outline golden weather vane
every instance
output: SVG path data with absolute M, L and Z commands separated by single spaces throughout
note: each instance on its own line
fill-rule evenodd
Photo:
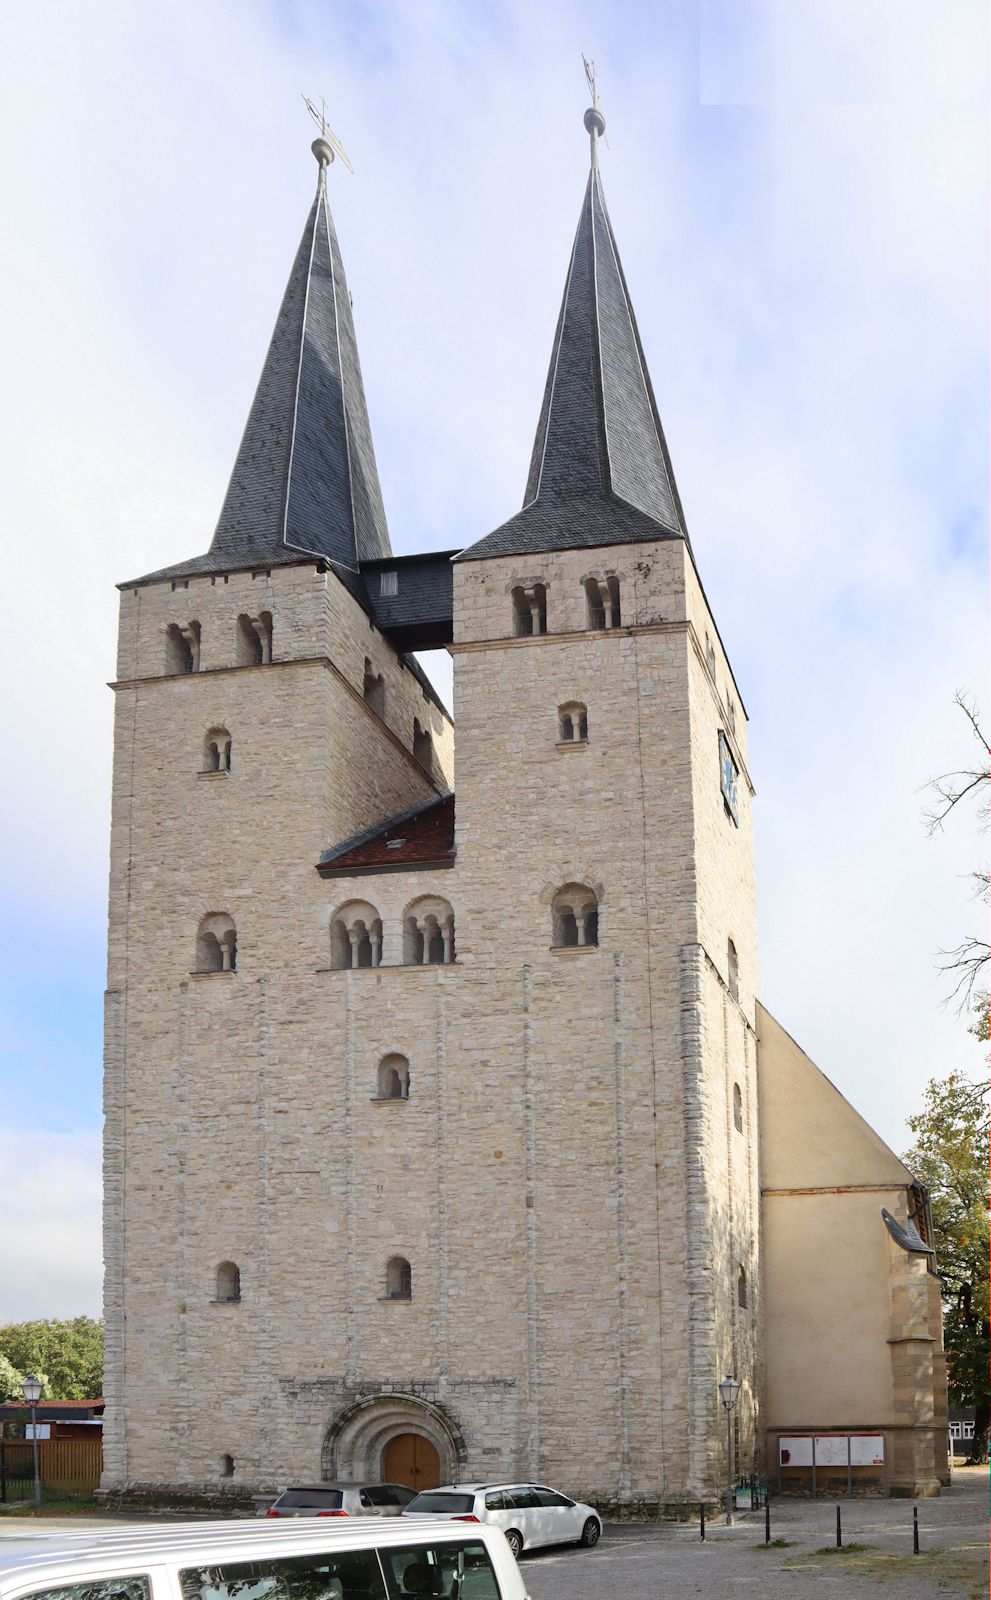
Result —
M 320 132 L 320 138 L 314 141 L 312 148 L 322 170 L 332 163 L 336 155 L 350 172 L 354 170 L 350 160 L 340 140 L 326 120 L 326 101 L 321 95 L 319 109 L 305 93 L 302 97 L 307 110 Z

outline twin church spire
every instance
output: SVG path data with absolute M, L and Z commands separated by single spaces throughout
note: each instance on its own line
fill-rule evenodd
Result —
M 390 557 L 391 547 L 372 441 L 345 273 L 327 195 L 326 175 L 335 153 L 324 135 L 312 145 L 320 169 L 317 190 L 290 275 L 210 549 L 206 555 L 154 574 L 150 578 L 225 571 L 322 558 L 355 588 L 363 563 Z M 601 185 L 597 144 L 605 126 L 597 101 L 584 117 L 591 143 L 591 167 L 573 247 L 521 513 L 461 553 L 460 559 L 687 536 L 684 518 Z

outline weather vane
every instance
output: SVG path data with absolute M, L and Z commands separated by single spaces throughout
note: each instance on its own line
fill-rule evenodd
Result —
M 586 79 L 592 98 L 592 106 L 587 109 L 583 119 L 584 125 L 590 136 L 591 156 L 591 163 L 593 170 L 598 170 L 598 138 L 605 135 L 605 120 L 600 108 L 597 88 L 595 62 L 587 60 L 582 53 L 582 58 Z
M 327 168 L 333 161 L 338 156 L 350 173 L 354 170 L 350 160 L 340 140 L 327 122 L 325 100 L 321 95 L 319 109 L 305 93 L 302 97 L 307 110 L 320 132 L 320 136 L 311 147 L 321 169 L 321 179 Z

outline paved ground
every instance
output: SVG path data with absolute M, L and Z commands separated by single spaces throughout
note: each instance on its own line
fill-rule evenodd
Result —
M 597 1550 L 553 1550 L 522 1558 L 521 1569 L 532 1600 L 725 1600 L 739 1591 L 761 1600 L 865 1600 L 881 1593 L 883 1600 L 985 1600 L 988 1593 L 988 1470 L 959 1469 L 952 1489 L 937 1500 L 919 1501 L 920 1556 L 912 1554 L 912 1503 L 904 1501 L 864 1500 L 841 1503 L 844 1550 L 835 1550 L 835 1501 L 772 1500 L 772 1537 L 788 1543 L 765 1548 L 763 1512 L 741 1516 L 730 1529 L 721 1521 L 709 1522 L 705 1544 L 699 1542 L 697 1526 L 612 1525 Z M 49 1532 L 124 1521 L 92 1515 L 37 1519 L 1 1513 L 0 1539 L 42 1526 Z
M 841 1506 L 844 1550 L 835 1550 L 835 1502 L 772 1500 L 772 1538 L 787 1540 L 787 1546 L 764 1546 L 763 1513 L 747 1515 L 728 1529 L 722 1521 L 708 1525 L 705 1544 L 699 1542 L 698 1527 L 613 1526 L 595 1551 L 553 1551 L 522 1558 L 521 1568 L 532 1600 L 722 1600 L 740 1591 L 765 1600 L 804 1600 L 805 1596 L 857 1600 L 880 1593 L 888 1600 L 931 1600 L 951 1596 L 964 1600 L 984 1600 L 988 1592 L 987 1469 L 958 1470 L 953 1489 L 937 1500 L 919 1502 L 920 1556 L 912 1554 L 912 1503 L 903 1501 L 857 1500 Z

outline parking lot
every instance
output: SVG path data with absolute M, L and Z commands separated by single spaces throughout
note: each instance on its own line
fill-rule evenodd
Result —
M 772 1538 L 787 1541 L 765 1548 L 763 1513 L 750 1514 L 730 1527 L 710 1522 L 705 1543 L 700 1543 L 697 1526 L 611 1526 L 596 1550 L 557 1550 L 524 1557 L 520 1567 L 532 1600 L 692 1600 L 718 1600 L 742 1590 L 769 1600 L 799 1600 L 807 1595 L 830 1594 L 852 1600 L 881 1592 L 892 1600 L 934 1600 L 952 1595 L 963 1600 L 983 1600 L 988 1591 L 987 1470 L 972 1468 L 957 1472 L 953 1488 L 939 1499 L 919 1502 L 920 1555 L 913 1555 L 911 1502 L 887 1500 L 857 1500 L 841 1505 L 844 1549 L 835 1550 L 835 1502 L 772 1500 Z

